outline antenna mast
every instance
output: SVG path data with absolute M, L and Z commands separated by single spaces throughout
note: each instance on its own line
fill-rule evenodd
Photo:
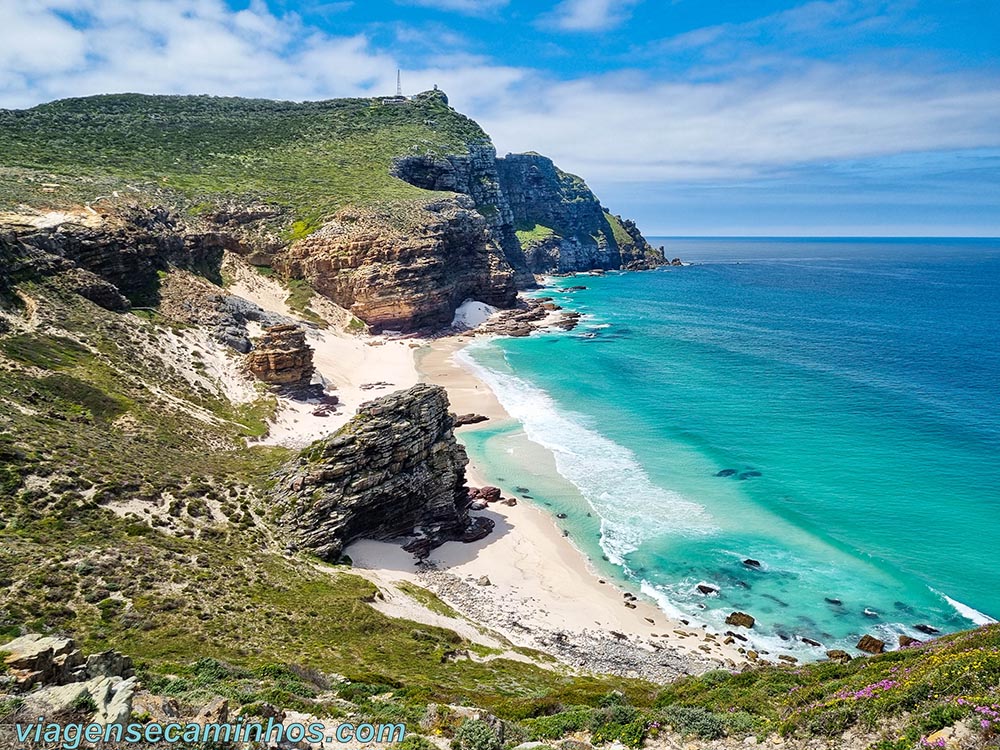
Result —
M 397 68 L 397 92 L 396 96 L 401 98 L 403 96 L 401 82 L 401 70 Z

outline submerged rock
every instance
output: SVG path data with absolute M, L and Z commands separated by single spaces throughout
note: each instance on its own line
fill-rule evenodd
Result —
M 729 477 L 738 473 L 735 469 L 722 469 L 713 476 L 720 477 Z
M 748 628 L 753 628 L 755 623 L 755 618 L 743 612 L 733 611 L 726 619 L 726 624 L 731 625 Z

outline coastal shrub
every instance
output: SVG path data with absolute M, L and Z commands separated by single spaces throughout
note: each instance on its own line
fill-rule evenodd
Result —
M 501 750 L 501 745 L 492 728 L 484 721 L 472 719 L 464 722 L 459 728 L 452 742 L 452 749 L 457 750 Z
M 388 750 L 437 750 L 436 746 L 423 736 L 412 734 L 407 734 L 404 739 L 400 742 L 390 746 Z
M 674 731 L 683 736 L 695 735 L 703 739 L 716 739 L 722 737 L 725 733 L 726 726 L 723 720 L 719 715 L 700 707 L 674 705 L 666 707 L 659 712 L 658 719 L 661 724 L 672 727 Z
M 648 727 L 648 721 L 644 718 L 639 718 L 624 726 L 621 731 L 619 737 L 621 743 L 627 747 L 636 748 L 642 747 L 647 735 Z
M 582 730 L 589 725 L 593 709 L 585 708 L 577 708 L 551 715 L 528 719 L 522 723 L 527 730 L 532 741 L 552 739 L 559 739 L 570 733 Z

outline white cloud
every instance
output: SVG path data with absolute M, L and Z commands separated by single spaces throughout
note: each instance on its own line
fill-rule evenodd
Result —
M 552 22 L 560 29 L 568 31 L 599 32 L 619 25 L 627 19 L 631 10 L 640 0 L 563 0 L 550 15 L 542 17 L 543 23 Z
M 374 48 L 365 35 L 333 36 L 303 23 L 296 14 L 274 15 L 262 0 L 254 0 L 248 9 L 233 11 L 221 0 L 53 0 L 24 3 L 14 0 L 0 0 L 4 23 L 0 28 L 0 107 L 23 107 L 62 97 L 121 92 L 168 93 L 201 93 L 299 100 L 391 94 L 395 89 L 399 60 L 391 54 Z M 478 101 L 499 95 L 526 75 L 522 69 L 492 64 L 487 58 L 453 54 L 428 56 L 425 70 L 404 72 L 405 88 L 412 93 L 437 83 L 461 100 Z
M 453 11 L 470 15 L 485 15 L 508 5 L 511 0 L 396 0 L 397 4 L 425 7 L 448 11 Z
M 426 56 L 423 69 L 404 71 L 404 86 L 409 93 L 440 85 L 457 108 L 480 121 L 502 151 L 538 150 L 599 186 L 625 181 L 724 180 L 751 179 L 802 164 L 912 152 L 1000 146 L 1000 82 L 993 76 L 916 66 L 907 68 L 787 59 L 783 65 L 761 65 L 751 58 L 712 78 L 654 76 L 634 71 L 564 81 L 527 67 L 500 65 L 485 57 L 446 51 Z M 220 0 L 63 0 L 0 0 L 0 107 L 27 106 L 60 97 L 131 91 L 151 93 L 202 93 L 300 100 L 393 93 L 399 60 L 361 35 L 334 36 L 307 25 L 295 14 L 276 15 L 259 0 L 237 13 Z
M 992 78 L 926 71 L 885 72 L 877 70 L 857 71 L 834 65 L 815 64 L 778 78 L 746 76 L 721 82 L 649 81 L 638 74 L 624 74 L 551 84 L 533 98 L 514 96 L 476 114 L 501 146 L 512 150 L 537 150 L 590 179 L 608 181 L 640 181 L 748 178 L 796 164 L 931 150 L 975 148 L 1000 145 L 1000 131 L 994 126 L 1000 116 L 1000 86 Z

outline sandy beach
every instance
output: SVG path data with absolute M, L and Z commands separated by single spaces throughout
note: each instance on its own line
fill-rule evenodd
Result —
M 562 535 L 550 513 L 523 500 L 513 507 L 497 502 L 482 512 L 497 524 L 488 538 L 469 544 L 451 541 L 432 551 L 428 564 L 420 565 L 397 544 L 365 540 L 353 543 L 346 551 L 357 570 L 386 588 L 404 580 L 429 588 L 467 618 L 501 637 L 485 637 L 486 645 L 503 646 L 503 641 L 548 652 L 575 668 L 665 679 L 681 674 L 722 667 L 737 668 L 747 660 L 738 650 L 740 642 L 694 624 L 671 620 L 649 600 L 634 597 L 589 569 L 585 556 Z M 490 418 L 484 424 L 492 427 L 511 419 L 488 386 L 454 359 L 454 354 L 473 340 L 472 334 L 448 336 L 430 341 L 351 335 L 334 326 L 324 329 L 309 325 L 307 339 L 313 350 L 317 376 L 340 401 L 334 414 L 315 414 L 317 403 L 279 396 L 278 411 L 264 442 L 297 448 L 328 435 L 348 421 L 362 403 L 418 382 L 436 383 L 446 388 L 454 412 L 479 414 Z M 298 318 L 285 302 L 287 294 L 277 283 L 242 266 L 229 269 L 235 279 L 229 290 L 271 311 Z M 469 631 L 483 643 L 483 632 L 452 618 L 442 622 L 395 590 L 383 606 L 392 614 Z M 467 468 L 469 487 L 486 485 L 477 466 Z M 323 310 L 329 318 L 345 312 L 339 310 Z M 478 429 L 475 425 L 457 428 L 459 433 Z

